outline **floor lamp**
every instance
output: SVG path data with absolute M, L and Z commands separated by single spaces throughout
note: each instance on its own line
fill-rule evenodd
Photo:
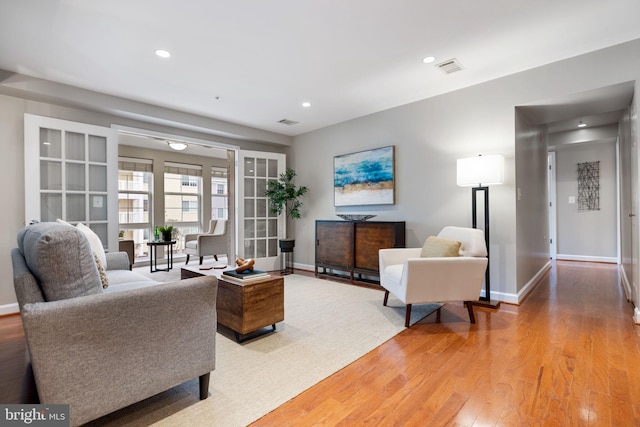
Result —
M 490 261 L 489 250 L 490 246 L 489 217 L 489 185 L 502 184 L 504 181 L 504 157 L 500 155 L 494 155 L 484 156 L 480 155 L 475 157 L 460 159 L 457 162 L 457 184 L 460 186 L 472 186 L 472 227 L 477 229 L 477 193 L 482 192 L 484 196 L 484 232 L 487 251 L 487 256 L 489 260 L 485 275 L 485 295 L 478 300 L 477 305 L 494 308 L 498 307 L 501 302 L 491 299 L 490 288 Z

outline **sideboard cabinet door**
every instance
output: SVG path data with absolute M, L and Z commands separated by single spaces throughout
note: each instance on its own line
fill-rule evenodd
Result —
M 316 267 L 323 266 L 338 268 L 342 268 L 346 270 L 352 270 L 354 263 L 354 253 L 353 249 L 354 239 L 354 230 L 353 223 L 344 221 L 340 222 L 336 221 L 316 221 Z
M 405 222 L 361 221 L 340 221 L 318 220 L 316 224 L 316 257 L 315 274 L 339 274 L 349 273 L 350 278 L 354 281 L 354 273 L 359 274 L 359 280 L 378 282 L 369 278 L 369 276 L 379 276 L 379 265 L 378 250 L 384 248 L 400 248 L 405 247 Z M 330 273 L 326 270 L 338 270 Z M 364 280 L 362 275 L 368 276 Z
M 386 248 L 405 247 L 405 232 L 404 223 L 394 222 L 355 222 L 355 262 L 354 266 L 356 271 L 365 273 L 374 272 L 379 273 L 379 249 Z

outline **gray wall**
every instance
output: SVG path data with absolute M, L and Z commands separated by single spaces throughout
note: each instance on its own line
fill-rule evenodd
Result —
M 551 64 L 443 95 L 332 126 L 294 138 L 294 156 L 300 184 L 310 186 L 310 194 L 305 203 L 303 217 L 296 226 L 296 262 L 303 266 L 312 266 L 314 262 L 314 222 L 318 219 L 334 219 L 337 212 L 367 212 L 377 214 L 380 220 L 407 220 L 407 245 L 420 246 L 425 238 L 449 224 L 467 226 L 471 224 L 470 189 L 456 186 L 456 159 L 479 154 L 503 154 L 506 160 L 505 185 L 491 187 L 491 271 L 492 289 L 499 298 L 516 302 L 521 298 L 518 294 L 531 279 L 548 257 L 547 232 L 546 148 L 544 138 L 516 137 L 516 126 L 523 128 L 526 124 L 516 122 L 515 107 L 544 99 L 572 94 L 627 81 L 640 80 L 640 40 L 631 42 Z M 396 145 L 397 199 L 396 205 L 335 209 L 332 197 L 332 156 L 391 144 Z M 525 168 L 531 162 L 538 166 L 525 169 L 532 172 L 518 175 L 516 184 L 516 169 Z M 522 199 L 516 200 L 517 185 L 521 187 Z M 516 150 L 516 143 L 527 145 Z M 515 208 L 522 203 L 528 208 Z
M 407 244 L 415 247 L 447 224 L 470 225 L 471 198 L 470 189 L 456 186 L 456 159 L 480 154 L 503 154 L 506 160 L 506 184 L 491 188 L 492 288 L 500 299 L 518 301 L 518 291 L 531 279 L 517 271 L 536 271 L 541 259 L 537 242 L 521 241 L 516 229 L 517 212 L 516 184 L 516 168 L 530 160 L 516 152 L 516 128 L 515 107 L 543 99 L 562 96 L 628 81 L 636 81 L 636 93 L 640 88 L 640 39 L 450 93 L 329 127 L 293 138 L 293 150 L 266 144 L 238 142 L 242 148 L 287 152 L 298 173 L 297 183 L 311 187 L 303 208 L 303 219 L 296 224 L 296 262 L 302 265 L 314 266 L 314 220 L 333 219 L 336 212 L 370 212 L 378 214 L 378 220 L 407 220 Z M 29 78 L 11 75 L 0 78 L 0 92 L 11 96 L 0 95 L 0 137 L 3 145 L 4 163 L 0 176 L 5 183 L 5 209 L 0 211 L 0 218 L 9 228 L 0 240 L 0 276 L 0 306 L 16 302 L 12 287 L 9 249 L 15 246 L 15 235 L 22 226 L 24 217 L 23 116 L 24 112 L 106 126 L 113 123 L 205 139 L 216 140 L 203 128 L 216 126 L 215 121 L 128 101 L 110 102 L 104 97 L 66 88 L 56 90 L 52 100 L 31 101 L 23 94 Z M 333 208 L 332 186 L 333 156 L 391 144 L 396 145 L 397 201 L 396 205 L 341 209 Z M 528 234 L 539 235 L 547 231 L 539 229 L 544 220 L 531 222 L 532 231 L 527 229 L 526 220 L 522 224 Z M 272 142 L 288 140 L 252 130 L 246 133 Z M 546 201 L 546 193 L 525 194 L 538 207 Z M 637 120 L 635 116 L 631 121 L 634 142 L 638 143 Z M 68 95 L 73 98 L 70 103 L 59 101 Z M 181 121 L 189 121 L 189 127 L 178 126 Z M 40 81 L 36 89 L 45 92 Z
M 84 108 L 63 106 L 48 102 L 37 101 L 21 97 L 20 95 L 43 98 L 37 94 L 27 94 L 23 91 L 5 90 L 3 81 L 0 85 L 0 139 L 3 150 L 2 166 L 0 170 L 0 178 L 5 184 L 3 192 L 3 209 L 0 209 L 0 223 L 4 224 L 6 229 L 0 238 L 0 315 L 17 310 L 15 293 L 13 287 L 10 250 L 16 246 L 16 234 L 24 225 L 24 184 L 25 180 L 24 159 L 24 114 L 29 113 L 108 127 L 112 124 L 150 130 L 208 141 L 215 142 L 231 143 L 245 149 L 282 152 L 286 152 L 288 147 L 284 145 L 277 145 L 226 138 L 182 128 L 176 128 L 163 124 L 139 121 L 125 117 L 108 114 L 97 110 L 103 109 L 114 98 L 82 90 Z M 137 107 L 139 116 L 150 116 L 158 112 L 162 113 L 163 123 L 170 122 L 171 111 L 129 101 L 125 101 L 124 105 Z M 198 122 L 200 128 L 209 122 L 200 118 L 191 116 L 194 122 Z M 185 114 L 176 112 L 174 116 L 176 120 L 183 118 Z M 240 132 L 242 126 L 232 125 L 235 131 Z M 50 87 L 46 85 L 39 88 L 46 92 Z M 3 95 L 2 91 L 11 92 L 13 95 Z M 247 129 L 247 134 L 256 133 L 251 129 Z M 56 96 L 52 101 L 60 102 Z M 90 105 L 95 103 L 95 109 Z
M 515 189 L 516 197 L 517 273 L 517 292 L 521 292 L 526 287 L 531 288 L 534 284 L 531 280 L 542 271 L 549 262 L 548 186 L 547 169 L 547 140 L 546 131 L 541 128 L 529 124 L 520 110 L 516 107 L 515 123 L 516 173 L 516 185 Z
M 616 147 L 615 142 L 576 144 L 560 147 L 556 152 L 556 167 L 557 259 L 567 259 L 616 262 L 618 255 L 618 217 Z M 578 199 L 577 163 L 600 161 L 600 210 L 590 211 L 579 211 Z M 569 197 L 574 197 L 574 204 L 569 203 Z

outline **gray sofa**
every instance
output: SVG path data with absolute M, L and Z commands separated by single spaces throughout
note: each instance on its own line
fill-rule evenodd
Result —
M 82 424 L 166 390 L 196 377 L 200 378 L 200 399 L 207 398 L 210 372 L 215 368 L 215 349 L 217 278 L 209 276 L 170 283 L 158 283 L 130 270 L 127 253 L 108 253 L 106 273 L 109 284 L 105 290 L 100 279 L 100 272 L 86 237 L 74 227 L 53 223 L 39 223 L 24 228 L 18 235 L 18 247 L 11 251 L 15 287 L 40 402 L 70 405 L 71 426 Z

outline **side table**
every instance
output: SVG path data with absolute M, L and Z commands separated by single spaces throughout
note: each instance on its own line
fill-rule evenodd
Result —
M 173 245 L 177 242 L 174 240 L 170 241 L 156 241 L 158 242 L 151 241 L 146 243 L 149 247 L 150 271 L 151 273 L 159 271 L 170 271 L 173 266 Z M 166 266 L 167 264 L 167 269 L 158 269 L 157 264 L 157 258 L 158 260 L 157 251 L 157 247 L 164 247 L 164 245 L 168 247 L 167 261 Z

